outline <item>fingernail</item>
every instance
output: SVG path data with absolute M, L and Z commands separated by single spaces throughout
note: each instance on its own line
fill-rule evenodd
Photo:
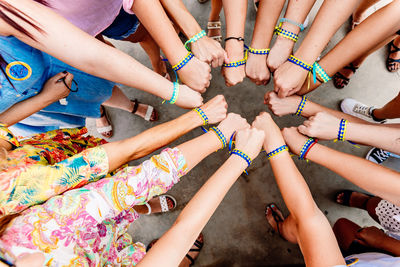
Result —
M 67 71 L 65 70 L 61 73 L 66 74 L 67 74 Z
M 272 203 L 271 208 L 274 208 L 276 206 L 273 204 Z

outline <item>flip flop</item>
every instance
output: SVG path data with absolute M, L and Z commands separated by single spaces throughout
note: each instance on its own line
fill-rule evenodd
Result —
M 277 231 L 279 235 L 283 240 L 287 241 L 283 236 L 281 233 L 279 225 L 280 222 L 284 222 L 284 221 L 279 215 L 273 208 L 275 206 L 277 210 L 281 211 L 278 206 L 274 203 L 271 203 L 267 205 L 265 211 L 265 216 L 267 216 L 268 210 L 268 209 L 270 210 L 274 220 L 277 226 Z M 268 219 L 267 221 L 273 229 L 273 226 L 269 223 Z
M 207 24 L 207 28 L 208 32 L 210 30 L 221 30 L 221 21 L 215 21 L 211 22 L 208 22 Z M 208 36 L 211 38 L 219 42 L 220 44 L 222 41 L 222 35 L 218 35 L 216 36 Z
M 359 207 L 350 206 L 350 200 L 352 193 L 356 192 L 359 193 L 364 194 L 370 197 L 370 198 L 374 196 L 372 195 L 363 193 L 351 190 L 344 190 L 337 192 L 335 195 L 334 201 L 338 204 L 349 207 L 359 208 Z M 360 208 L 364 209 L 366 209 L 367 203 L 369 199 L 369 198 L 364 201 Z M 343 201 L 342 203 L 338 201 L 338 198 L 340 194 L 343 194 L 343 198 L 342 196 Z
M 400 51 L 400 48 L 395 45 L 393 39 L 389 44 L 389 53 L 386 62 L 386 67 L 389 72 L 395 72 L 400 68 L 395 69 L 391 69 L 390 67 L 394 67 L 395 63 L 400 63 L 400 59 L 394 59 L 389 56 L 392 54 Z
M 334 85 L 337 89 L 341 89 L 348 85 L 350 78 L 345 77 L 342 73 L 338 72 L 333 76 L 333 81 Z M 348 69 L 350 70 L 355 74 L 358 68 L 352 63 L 351 62 L 348 66 L 344 67 L 344 69 Z
M 106 109 L 101 104 L 101 117 L 99 118 L 103 118 L 106 117 L 107 122 L 108 120 L 109 125 L 101 127 L 97 127 L 96 125 L 96 129 L 98 133 L 107 138 L 109 138 L 113 136 L 113 129 L 111 123 L 111 121 L 108 114 Z
M 175 209 L 177 205 L 177 201 L 176 200 L 173 196 L 167 194 L 159 196 L 159 199 L 161 207 L 161 213 L 163 213 L 171 211 Z M 148 212 L 145 214 L 148 215 L 152 213 L 152 209 L 150 205 L 146 202 L 145 204 L 148 209 Z M 173 202 L 173 206 L 170 210 L 168 206 L 167 198 L 168 198 Z
M 152 106 L 148 105 L 147 110 L 145 115 L 144 118 L 143 116 L 144 120 L 153 122 L 154 121 L 158 120 L 158 112 Z M 132 112 L 132 114 L 138 115 L 138 116 L 142 117 L 141 115 L 137 114 L 136 113 L 138 109 L 140 102 L 136 99 L 130 101 L 133 102 L 134 106 Z

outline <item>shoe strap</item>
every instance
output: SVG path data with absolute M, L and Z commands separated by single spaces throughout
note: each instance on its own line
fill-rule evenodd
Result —
M 159 199 L 160 199 L 160 203 L 162 212 L 168 212 L 169 210 L 169 209 L 167 201 L 166 196 L 160 196 Z

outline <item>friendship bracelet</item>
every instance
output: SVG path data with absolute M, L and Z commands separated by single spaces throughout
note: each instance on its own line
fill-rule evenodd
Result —
M 249 47 L 245 45 L 245 47 L 249 53 L 259 55 L 268 55 L 270 51 L 270 49 L 269 48 L 265 49 L 257 49 L 250 47 Z
M 204 126 L 208 125 L 209 121 L 208 117 L 207 116 L 201 108 L 196 108 L 192 110 L 194 111 L 200 116 L 203 121 L 203 125 L 206 125 Z
M 286 18 L 282 18 L 278 21 L 281 23 L 287 22 L 291 24 L 299 27 L 300 29 L 300 31 L 304 31 L 305 27 L 304 24 L 296 22 L 296 21 Z
M 244 41 L 243 42 L 246 40 L 242 37 L 226 37 L 224 41 L 226 42 L 230 40 Z
M 287 145 L 281 145 L 283 146 L 279 147 L 276 149 L 266 154 L 267 159 L 270 159 L 275 156 L 285 151 L 288 151 L 289 150 Z
M 180 70 L 181 69 L 194 57 L 193 53 L 192 53 L 189 51 L 187 55 L 178 63 L 177 64 L 172 66 L 172 68 L 175 72 Z
M 294 42 L 297 42 L 299 37 L 298 35 L 292 32 L 286 30 L 282 28 L 281 29 L 282 22 L 279 26 L 275 27 L 275 34 L 279 36 L 281 36 L 290 40 Z
M 338 136 L 338 138 L 336 138 L 340 141 L 344 141 L 345 140 L 345 136 L 347 128 L 347 123 L 349 122 L 345 119 L 341 119 L 339 127 Z
M 202 31 L 198 33 L 188 40 L 186 41 L 184 45 L 187 50 L 190 51 L 191 51 L 191 49 L 188 45 L 191 43 L 193 43 L 197 41 L 203 37 L 206 36 L 206 33 L 203 29 Z
M 309 64 L 294 56 L 295 55 L 290 55 L 290 58 L 289 56 L 288 61 L 296 65 L 297 65 L 306 70 L 309 71 L 313 68 L 312 65 Z
M 313 79 L 315 84 L 317 81 L 317 74 L 322 79 L 323 83 L 325 83 L 331 80 L 331 78 L 326 72 L 319 64 L 320 63 L 315 62 L 313 65 Z
M 307 97 L 303 95 L 300 103 L 299 104 L 297 109 L 294 115 L 299 116 L 301 116 L 302 113 L 305 105 L 308 99 Z
M 177 100 L 179 93 L 179 83 L 175 82 L 173 82 L 173 87 L 174 85 L 173 92 L 172 96 L 170 100 L 165 100 L 161 103 L 163 103 L 167 102 L 171 104 L 175 104 Z
M 221 141 L 222 145 L 222 149 L 226 147 L 227 141 L 224 135 L 220 130 L 220 129 L 216 127 L 212 127 L 211 129 L 210 127 L 210 131 L 216 132 L 215 133 L 220 141 Z
M 244 58 L 240 60 L 227 63 L 224 63 L 223 66 L 226 67 L 230 68 L 233 67 L 238 67 L 246 64 L 247 60 L 247 50 L 245 50 L 245 54 Z
M 308 152 L 308 151 L 312 146 L 312 144 L 316 142 L 313 138 L 309 138 L 302 147 L 302 148 L 299 155 L 299 159 L 303 160 L 307 159 L 305 157 Z
M 245 153 L 240 150 L 236 149 L 235 149 L 229 154 L 234 155 L 236 155 L 242 158 L 247 162 L 249 168 L 250 164 L 251 166 L 252 161 L 250 157 Z M 248 174 L 246 170 L 244 171 L 247 175 Z

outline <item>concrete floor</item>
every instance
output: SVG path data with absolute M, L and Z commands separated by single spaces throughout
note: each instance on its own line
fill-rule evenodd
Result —
M 303 265 L 302 255 L 297 245 L 293 245 L 283 240 L 271 230 L 264 217 L 264 210 L 266 203 L 275 202 L 281 207 L 287 216 L 287 211 L 278 190 L 268 161 L 259 156 L 249 170 L 249 175 L 239 178 L 204 229 L 205 245 L 197 261 L 195 266 L 286 266 Z M 310 95 L 311 100 L 334 109 L 338 109 L 338 104 L 344 97 L 352 97 L 376 106 L 381 106 L 394 97 L 398 92 L 399 73 L 389 73 L 385 68 L 386 49 L 382 49 L 369 57 L 344 90 L 336 90 L 330 82 Z M 179 204 L 176 210 L 168 214 L 144 216 L 132 225 L 130 230 L 134 240 L 148 244 L 151 240 L 160 236 L 170 227 L 185 205 L 206 180 L 212 175 L 228 156 L 226 150 L 215 153 L 207 158 L 169 192 L 177 198 Z M 357 189 L 356 187 L 332 172 L 313 163 L 308 163 L 294 159 L 299 169 L 306 179 L 316 201 L 331 223 L 341 217 L 347 217 L 362 225 L 373 225 L 374 223 L 365 212 L 336 205 L 332 200 L 333 193 L 341 189 Z M 243 83 L 231 88 L 226 87 L 218 69 L 214 69 L 210 88 L 204 96 L 206 101 L 218 94 L 224 94 L 229 105 L 229 112 L 241 113 L 251 123 L 259 112 L 266 109 L 262 101 L 264 93 L 273 89 L 272 81 L 266 87 L 256 86 L 247 79 Z M 161 103 L 159 98 L 131 88 L 122 87 L 129 97 L 135 97 L 156 107 L 161 112 L 161 120 L 156 123 L 150 123 L 128 113 L 114 109 L 109 109 L 114 128 L 115 135 L 111 140 L 118 140 L 135 135 L 157 124 L 165 122 L 177 117 L 185 111 L 177 107 Z M 210 2 L 202 5 L 194 0 L 184 0 L 187 7 L 198 20 L 201 26 L 205 28 L 210 7 Z M 149 60 L 139 45 L 114 41 L 116 46 L 149 67 Z M 328 146 L 338 150 L 364 157 L 369 147 L 356 148 L 346 143 L 325 142 Z M 246 40 L 250 40 L 256 14 L 250 0 L 246 28 Z M 281 127 L 301 124 L 302 119 L 290 116 L 275 119 Z M 327 48 L 327 52 L 344 36 L 348 29 L 346 23 L 332 39 Z M 171 146 L 184 142 L 203 133 L 199 128 L 174 142 Z M 319 0 L 311 13 L 311 20 L 314 16 L 322 1 Z M 88 125 L 93 133 L 93 121 L 89 120 Z M 399 165 L 398 162 L 392 161 L 391 166 Z M 140 164 L 140 160 L 133 164 Z

